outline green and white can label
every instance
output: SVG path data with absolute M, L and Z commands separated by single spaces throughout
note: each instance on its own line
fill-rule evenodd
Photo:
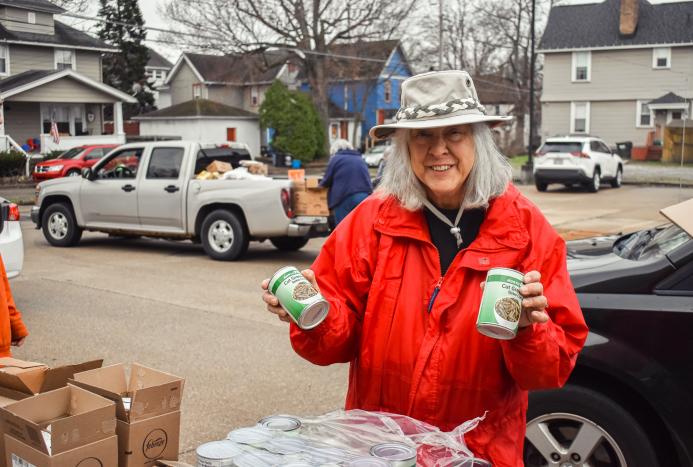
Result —
M 522 297 L 519 290 L 523 283 L 524 275 L 520 272 L 512 269 L 502 268 L 493 268 L 488 271 L 476 326 L 480 333 L 493 338 L 505 340 L 513 339 L 517 333 L 522 306 Z
M 299 327 L 306 330 L 316 327 L 325 319 L 329 310 L 329 304 L 322 296 L 302 274 L 297 268 L 289 266 L 280 269 L 270 278 L 269 290 L 278 300 L 282 307 Z

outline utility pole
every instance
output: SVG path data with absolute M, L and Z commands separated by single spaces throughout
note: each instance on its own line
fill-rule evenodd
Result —
M 531 6 L 530 31 L 530 38 L 531 42 L 530 53 L 530 81 L 529 104 L 529 132 L 528 155 L 527 163 L 522 167 L 523 177 L 529 184 L 533 181 L 533 165 L 534 143 L 534 132 L 535 120 L 534 116 L 535 90 L 535 62 L 536 58 L 535 51 L 535 4 L 536 0 L 532 0 Z
M 443 54 L 443 0 L 438 0 L 439 6 L 439 48 L 438 67 L 438 71 L 442 70 Z

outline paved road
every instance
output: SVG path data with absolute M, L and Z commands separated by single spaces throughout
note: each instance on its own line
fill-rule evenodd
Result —
M 27 220 L 23 220 L 26 256 L 24 274 L 11 283 L 18 306 L 23 311 L 31 334 L 25 346 L 16 353 L 19 358 L 58 364 L 103 357 L 107 364 L 134 361 L 186 377 L 181 451 L 185 460 L 192 461 L 194 447 L 205 441 L 223 437 L 230 429 L 253 423 L 263 415 L 281 412 L 302 415 L 322 413 L 341 406 L 346 387 L 347 366 L 314 367 L 294 355 L 288 341 L 286 326 L 265 312 L 260 300 L 258 283 L 282 265 L 308 266 L 318 252 L 323 240 L 314 239 L 300 252 L 282 255 L 268 244 L 252 244 L 248 256 L 239 263 L 224 263 L 208 260 L 199 247 L 184 243 L 149 240 L 118 240 L 99 234 L 86 234 L 78 247 L 67 249 L 51 248 Z M 523 188 L 561 231 L 572 236 L 630 230 L 664 222 L 657 212 L 659 208 L 693 196 L 693 190 L 625 187 L 618 190 L 606 189 L 597 194 L 562 191 L 538 193 L 532 188 Z

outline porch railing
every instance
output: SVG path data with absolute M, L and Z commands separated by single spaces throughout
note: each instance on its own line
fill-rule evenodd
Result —
M 11 148 L 23 154 L 26 160 L 25 165 L 25 175 L 28 176 L 30 175 L 30 156 L 11 136 L 7 135 L 0 135 L 0 149 L 3 151 L 9 151 Z

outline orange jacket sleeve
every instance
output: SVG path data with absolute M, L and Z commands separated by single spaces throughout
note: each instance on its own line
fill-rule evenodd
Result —
M 372 279 L 371 275 L 372 255 L 376 240 L 371 223 L 354 212 L 343 221 L 327 240 L 311 268 L 315 273 L 321 293 L 330 304 L 328 315 L 322 323 L 312 330 L 302 330 L 292 322 L 291 327 L 291 342 L 295 351 L 305 359 L 315 364 L 324 365 L 352 361 L 357 353 L 362 320 Z
M 549 305 L 547 311 L 551 320 L 544 324 L 535 323 L 519 331 L 517 337 L 501 344 L 506 365 L 518 385 L 525 390 L 560 387 L 565 384 L 575 364 L 577 356 L 585 341 L 588 331 L 575 293 L 567 271 L 565 242 L 541 216 L 545 224 L 535 235 L 540 235 L 542 239 L 538 243 L 548 246 L 540 247 L 535 243 L 534 248 L 540 250 L 532 253 L 536 257 L 528 263 L 527 273 L 534 268 L 540 272 L 545 295 Z
M 0 256 L 0 262 L 3 286 L 4 288 L 5 303 L 1 306 L 6 306 L 8 310 L 11 330 L 11 339 L 13 342 L 29 335 L 29 333 L 22 320 L 21 313 L 16 307 L 12 294 L 5 267 Z

